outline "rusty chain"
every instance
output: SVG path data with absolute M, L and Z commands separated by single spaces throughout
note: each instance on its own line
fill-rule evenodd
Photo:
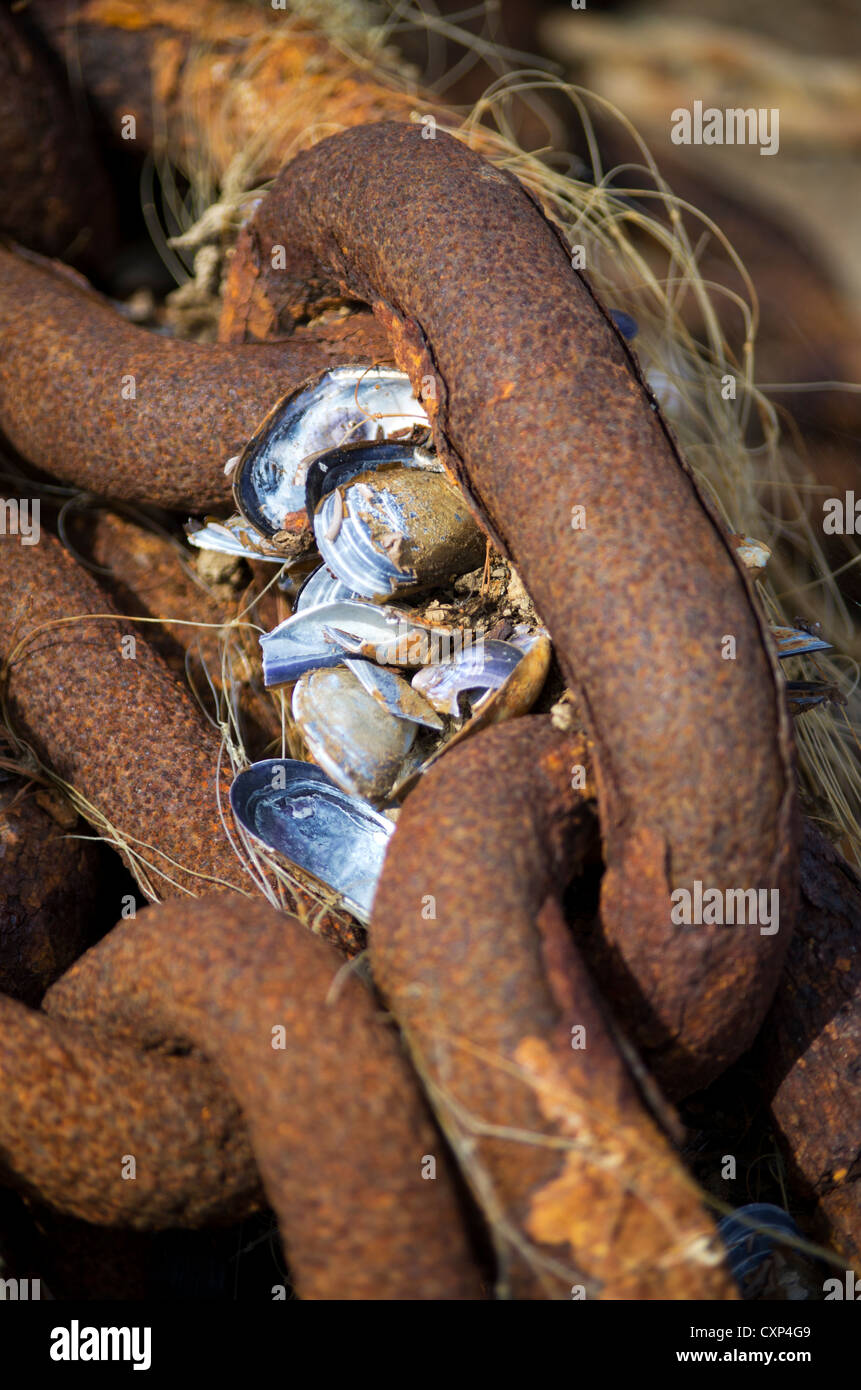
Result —
M 0 1176 L 18 1190 L 88 1222 L 148 1229 L 230 1220 L 268 1201 L 275 1210 L 299 1295 L 311 1298 L 482 1298 L 490 1291 L 483 1241 L 494 1248 L 496 1292 L 517 1297 L 566 1297 L 573 1283 L 600 1297 L 734 1297 L 708 1212 L 674 1149 L 677 1123 L 649 1077 L 679 1096 L 723 1073 L 765 1027 L 773 1116 L 849 1256 L 859 1254 L 858 1158 L 833 1111 L 858 1070 L 861 1000 L 853 970 L 860 886 L 826 846 L 806 836 L 796 939 L 800 826 L 794 797 L 791 730 L 762 616 L 724 530 L 702 498 L 620 335 L 569 259 L 560 235 L 517 181 L 443 133 L 425 142 L 418 127 L 380 120 L 333 137 L 289 162 L 241 234 L 226 286 L 220 345 L 192 345 L 134 329 L 70 272 L 0 246 L 0 429 L 27 462 L 79 487 L 172 508 L 217 506 L 230 494 L 220 466 L 289 386 L 336 360 L 397 360 L 429 410 L 437 449 L 488 533 L 516 564 L 549 629 L 584 728 L 566 736 L 537 716 L 485 734 L 438 763 L 404 805 L 387 859 L 369 933 L 374 981 L 391 1017 L 338 951 L 256 897 L 224 834 L 218 738 L 144 635 L 124 660 L 128 628 L 98 584 L 49 536 L 31 549 L 2 538 L 0 641 L 6 716 L 54 775 L 80 792 L 98 825 L 132 865 L 136 848 L 156 863 L 154 894 L 172 899 L 120 924 L 78 960 L 43 962 L 40 987 L 56 979 L 36 1010 L 24 951 L 9 967 L 0 1004 Z M 715 888 L 751 882 L 779 890 L 783 925 L 775 936 L 704 929 L 667 938 L 668 894 L 698 879 Z M 598 935 L 577 941 L 566 927 L 564 893 L 599 842 L 605 868 Z M 295 329 L 284 343 L 245 342 L 292 331 L 295 320 L 344 294 L 373 309 L 331 326 Z M 823 1123 L 810 1126 L 810 1096 L 832 1075 L 836 1095 Z M 123 372 L 133 375 L 143 408 L 123 409 L 114 386 Z M 812 957 L 822 985 L 822 1009 L 806 1018 Z M 741 659 L 720 660 L 723 634 L 734 634 Z M 835 1064 L 832 1017 L 849 1020 Z M 571 790 L 571 766 L 586 768 L 586 792 Z M 586 508 L 588 529 L 572 532 L 571 508 Z M 121 1162 L 134 1155 L 137 1182 L 122 1181 Z M 288 247 L 285 268 L 273 269 L 274 246 Z M 834 918 L 847 949 L 827 939 Z

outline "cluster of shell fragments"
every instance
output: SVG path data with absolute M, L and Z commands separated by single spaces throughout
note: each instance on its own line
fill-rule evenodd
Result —
M 188 529 L 193 545 L 282 565 L 281 587 L 294 595 L 292 615 L 260 638 L 266 687 L 291 689 L 291 714 L 316 767 L 287 758 L 259 762 L 237 776 L 230 797 L 240 827 L 299 876 L 328 887 L 358 919 L 366 922 L 397 805 L 426 768 L 448 748 L 485 726 L 520 714 L 531 708 L 545 681 L 550 659 L 550 640 L 538 623 L 506 622 L 489 631 L 433 621 L 433 595 L 485 563 L 486 539 L 430 446 L 429 423 L 404 374 L 386 367 L 340 366 L 315 377 L 278 403 L 237 459 L 231 461 L 236 515 Z
M 281 589 L 293 596 L 292 615 L 260 638 L 265 685 L 290 693 L 292 717 L 316 766 L 290 759 L 260 761 L 238 775 L 231 790 L 232 811 L 243 830 L 301 878 L 327 887 L 360 921 L 367 921 L 397 807 L 425 770 L 443 753 L 481 728 L 530 710 L 545 683 L 551 656 L 550 638 L 539 622 L 502 622 L 488 631 L 434 621 L 435 593 L 483 564 L 486 538 L 431 447 L 428 419 L 404 374 L 388 366 L 338 366 L 308 381 L 277 403 L 238 457 L 229 461 L 236 511 L 228 520 L 189 524 L 189 539 L 195 546 L 279 565 Z M 811 632 L 774 629 L 780 657 L 815 651 L 828 645 Z M 768 551 L 748 538 L 738 538 L 748 569 L 761 573 Z M 815 702 L 816 695 L 792 684 L 790 699 Z

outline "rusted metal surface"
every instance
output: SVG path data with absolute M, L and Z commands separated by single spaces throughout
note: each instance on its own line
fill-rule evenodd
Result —
M 142 637 L 162 657 L 183 686 L 197 691 L 211 717 L 217 717 L 209 681 L 236 705 L 246 754 L 253 759 L 281 752 L 281 719 L 261 683 L 260 654 L 256 627 L 241 627 L 230 651 L 230 689 L 225 689 L 222 658 L 224 633 L 222 629 L 187 626 L 194 623 L 225 623 L 243 609 L 242 623 L 257 623 L 265 632 L 284 616 L 271 588 L 263 595 L 274 571 L 262 566 L 249 585 L 236 591 L 226 584 L 203 590 L 182 568 L 176 548 L 169 539 L 109 510 L 83 510 L 68 517 L 65 530 L 79 556 L 111 573 L 97 575 L 97 581 L 122 617 L 161 617 L 165 623 L 127 624 L 127 630 Z M 352 957 L 364 949 L 367 934 L 351 915 L 325 911 L 310 894 L 294 883 L 291 888 L 291 906 L 319 935 Z
M 174 538 L 154 530 L 104 506 L 76 508 L 65 521 L 64 529 L 74 553 L 88 565 L 95 566 L 94 577 L 110 596 L 118 611 L 123 614 L 166 619 L 164 626 L 150 624 L 139 629 L 177 675 L 184 673 L 187 653 L 199 652 L 215 679 L 219 678 L 221 665 L 220 628 L 234 616 L 239 606 L 239 592 L 225 584 L 216 591 L 195 582 L 189 567 L 196 556 Z
M 287 615 L 286 606 L 272 587 L 273 567 L 259 565 L 250 583 L 209 582 L 205 588 L 192 577 L 191 566 L 211 559 L 207 552 L 188 552 L 185 565 L 181 564 L 182 545 L 109 509 L 86 507 L 67 516 L 65 530 L 73 550 L 87 562 L 98 566 L 97 581 L 122 616 L 158 617 L 165 621 L 133 627 L 163 658 L 173 673 L 201 697 L 210 717 L 224 717 L 228 700 L 235 706 L 245 752 L 251 760 L 281 754 L 282 726 L 279 710 L 263 687 L 258 630 L 268 631 Z M 292 887 L 293 908 L 314 922 L 314 930 L 352 957 L 366 946 L 365 930 L 349 915 L 328 913 L 296 884 Z M 228 646 L 227 679 L 223 681 L 223 648 L 228 636 L 222 626 L 242 613 Z M 218 711 L 209 683 L 222 695 Z M 247 567 L 241 561 L 234 562 L 241 575 Z
M 389 118 L 408 119 L 417 99 L 410 83 L 380 74 L 382 62 L 392 54 L 378 52 L 374 64 L 359 62 L 306 21 L 270 6 L 228 5 L 218 0 L 76 0 L 60 5 L 54 0 L 29 0 L 28 13 L 96 107 L 108 132 L 120 143 L 123 118 L 131 114 L 136 118 L 135 148 L 152 149 L 158 138 L 173 161 L 185 169 L 207 167 L 218 183 L 239 153 L 246 162 L 252 185 L 275 175 L 285 159 L 333 128 Z
M 729 540 L 699 494 L 623 341 L 528 192 L 444 133 L 381 123 L 327 139 L 286 167 L 242 234 L 225 289 L 221 347 L 182 343 L 135 329 L 69 273 L 0 246 L 0 429 L 29 462 L 92 492 L 200 512 L 230 500 L 223 469 L 279 395 L 335 360 L 389 360 L 392 349 L 430 412 L 437 448 L 483 524 L 516 565 L 549 629 L 590 736 L 561 738 L 542 718 L 485 734 L 432 769 L 402 809 L 374 912 L 371 953 L 377 978 L 493 1238 L 502 1294 L 569 1297 L 572 1284 L 599 1298 L 732 1298 L 710 1221 L 666 1134 L 676 1123 L 613 1021 L 629 1031 L 665 1088 L 679 1094 L 707 1082 L 749 1045 L 773 996 L 795 915 L 797 830 L 790 727 L 762 617 Z M 143 1228 L 233 1218 L 269 1197 L 303 1298 L 472 1298 L 483 1294 L 443 1145 L 392 1030 L 353 973 L 333 981 L 343 959 L 259 900 L 223 893 L 207 902 L 176 901 L 119 927 L 51 989 L 42 1014 L 0 997 L 0 1173 L 22 1191 L 78 1219 Z M 137 626 L 115 618 L 34 630 L 58 617 L 111 611 L 102 591 L 48 536 L 32 549 L 0 537 L 2 691 L 15 729 L 151 861 L 159 895 L 251 886 L 228 843 L 217 810 L 218 739 Z M 92 0 L 61 10 L 36 0 L 29 8 L 65 56 L 73 54 L 109 128 L 136 112 L 143 146 L 155 145 L 151 83 L 172 156 L 224 173 L 277 86 L 296 103 L 265 150 L 289 155 L 320 137 L 308 113 L 325 103 L 328 126 L 409 113 L 410 101 L 357 70 L 301 24 L 273 43 L 270 18 L 218 5 Z M 798 1168 L 849 1253 L 857 1250 L 856 1160 L 838 1114 L 854 1070 L 854 987 L 845 988 L 846 886 L 820 845 L 806 871 L 803 901 L 831 917 L 826 936 L 798 942 L 773 1013 L 778 1078 L 773 1111 Z M 698 882 L 706 889 L 778 889 L 781 928 L 671 925 L 670 892 Z M 592 957 L 611 1015 L 565 924 L 561 894 L 593 849 L 595 803 L 603 837 L 602 933 Z M 344 297 L 374 309 L 333 326 L 297 326 Z M 830 1078 L 824 1124 L 812 1127 L 807 1069 Z M 824 974 L 837 1015 L 808 1017 L 811 980 Z M 147 1171 L 145 1184 L 123 1182 L 121 1163 L 130 1151 Z M 588 769 L 586 795 L 571 794 L 571 763 Z M 46 1144 L 44 1115 L 61 1118 Z
M 0 229 L 37 251 L 93 266 L 106 259 L 114 243 L 114 203 L 110 186 L 82 118 L 82 109 L 74 104 L 64 86 L 62 69 L 33 39 L 24 16 L 0 8 Z
M 277 1213 L 297 1291 L 305 1299 L 479 1298 L 481 1285 L 463 1229 L 448 1157 L 428 1115 L 395 1033 L 355 974 L 342 975 L 342 958 L 298 923 L 259 901 L 247 904 L 217 894 L 213 899 L 161 905 L 118 927 L 54 986 L 45 1001 L 50 1020 L 27 1014 L 24 1021 L 35 1032 L 97 1028 L 112 1044 L 138 1048 L 138 1074 L 146 1076 L 152 1052 L 190 1045 L 214 1063 L 241 1107 L 267 1197 Z M 51 1132 L 53 1161 L 93 1129 L 102 1098 L 98 1090 L 87 1108 L 60 1107 L 66 1121 Z M 116 1190 L 138 1186 L 122 1180 L 118 1153 L 115 1172 L 105 1181 L 104 1209 L 128 1201 Z M 140 1131 L 139 1179 L 146 1167 L 166 1166 L 154 1153 L 154 1141 Z M 31 1069 L 53 1082 L 63 1078 L 67 1066 L 39 1064 L 38 1055 Z M 435 1159 L 435 1179 L 422 1177 L 427 1155 Z M 28 1106 L 27 1098 L 13 1073 L 17 1105 Z M 150 1124 L 159 1126 L 160 1102 L 149 1113 Z M 41 1109 L 42 1135 L 51 1109 Z M 141 1080 L 130 1093 L 139 1097 Z
M 86 508 L 73 513 L 66 523 L 66 533 L 77 554 L 98 568 L 98 580 L 121 614 L 165 620 L 138 628 L 175 674 L 187 680 L 206 699 L 208 711 L 214 712 L 214 701 L 209 695 L 209 682 L 237 704 L 246 748 L 252 757 L 263 757 L 270 745 L 280 751 L 281 721 L 275 706 L 263 689 L 256 625 L 266 631 L 278 622 L 277 604 L 270 591 L 262 600 L 254 597 L 273 577 L 271 566 L 263 582 L 196 582 L 193 567 L 201 552 L 184 552 L 183 544 L 105 508 Z M 241 613 L 241 626 L 235 627 L 231 639 L 228 690 L 223 690 L 222 661 L 226 635 L 223 628 Z M 240 576 L 245 567 L 238 561 L 233 563 Z
M 15 535 L 0 538 L 0 644 L 5 676 L 3 692 L 12 725 L 52 771 L 77 790 L 151 866 L 152 883 L 158 896 L 204 891 L 214 883 L 248 889 L 250 884 L 226 838 L 217 806 L 218 734 L 205 720 L 189 694 L 150 647 L 138 624 L 85 617 L 115 611 L 99 585 L 45 532 L 36 546 L 24 546 Z M 80 617 L 85 620 L 44 627 L 56 619 Z
M 199 1057 L 161 1056 L 113 1039 L 91 1026 L 66 1022 L 0 996 L 2 1099 L 0 1103 L 0 1180 L 31 1197 L 41 1199 L 63 1213 L 97 1224 L 149 1229 L 235 1219 L 259 1207 L 264 1199 L 241 1114 L 219 1074 Z M 136 1160 L 132 1181 L 127 1156 Z M 162 941 L 164 955 L 170 954 L 169 942 Z
M 64 481 L 102 495 L 197 512 L 231 502 L 231 489 L 223 467 L 242 447 L 279 396 L 336 362 L 373 359 L 387 354 L 383 337 L 366 315 L 296 333 L 290 343 L 231 348 L 172 339 L 151 333 L 126 321 L 79 278 L 55 266 L 0 246 L 0 430 L 25 460 Z
M 861 878 L 810 821 L 806 822 L 801 861 L 801 896 L 798 927 L 787 958 L 778 991 L 763 1032 L 764 1079 L 772 1116 L 789 1160 L 791 1174 L 806 1196 L 814 1196 L 829 1237 L 861 1271 Z
M 590 1298 L 720 1298 L 733 1296 L 732 1284 L 709 1241 L 715 1234 L 691 1180 L 644 1107 L 593 983 L 565 927 L 560 895 L 595 833 L 585 799 L 571 792 L 572 765 L 586 765 L 585 743 L 558 735 L 547 718 L 528 717 L 482 734 L 432 768 L 402 809 L 375 900 L 370 939 L 374 975 L 406 1035 L 415 1062 L 495 1234 L 502 1283 L 517 1297 L 570 1297 L 571 1285 L 582 1285 Z
M 790 726 L 761 615 L 723 529 L 707 509 L 622 339 L 581 277 L 572 270 L 559 236 L 518 182 L 441 132 L 427 140 L 415 126 L 381 123 L 336 135 L 291 161 L 240 236 L 226 295 L 224 336 L 241 336 L 249 323 L 275 331 L 325 296 L 347 292 L 372 304 L 432 416 L 437 447 L 473 499 L 477 514 L 514 562 L 551 633 L 566 679 L 579 694 L 593 743 L 606 864 L 602 903 L 605 984 L 663 1083 L 675 1091 L 689 1090 L 716 1075 L 750 1043 L 773 994 L 794 918 L 796 832 Z M 699 881 L 708 889 L 776 889 L 780 895 L 780 929 L 671 926 L 669 893 Z M 287 268 L 273 272 L 270 251 L 288 241 Z M 574 507 L 584 507 L 585 528 L 572 530 Z M 735 659 L 723 659 L 727 636 L 735 640 Z
M 31 1005 L 38 1004 L 46 988 L 69 966 L 89 942 L 99 885 L 101 856 L 96 846 L 68 836 L 85 828 L 73 813 L 64 820 L 59 809 L 53 811 L 45 790 L 21 777 L 0 780 L 0 992 Z

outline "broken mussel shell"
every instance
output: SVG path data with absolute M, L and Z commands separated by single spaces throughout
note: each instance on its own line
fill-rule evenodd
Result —
M 405 612 L 358 601 L 343 601 L 302 610 L 261 638 L 266 686 L 296 682 L 291 712 L 312 757 L 345 790 L 378 806 L 400 798 L 444 751 L 482 728 L 527 712 L 541 691 L 549 666 L 551 648 L 548 634 L 519 626 L 509 642 L 415 624 Z M 393 666 L 420 668 L 410 684 Z M 413 748 L 420 728 L 424 738 Z
M 271 759 L 256 763 L 236 777 L 230 789 L 230 805 L 238 825 L 254 840 L 287 865 L 300 881 L 330 890 L 359 921 L 367 925 L 388 842 L 395 825 L 367 805 L 345 794 L 319 767 L 291 759 Z
M 406 613 L 396 609 L 381 607 L 358 600 L 341 600 L 308 607 L 301 607 L 290 617 L 259 639 L 263 656 L 264 681 L 267 687 L 291 683 L 310 670 L 339 665 L 346 656 L 364 657 L 382 664 L 401 666 L 420 666 L 428 650 L 436 650 L 444 640 L 450 644 L 453 635 L 449 630 L 431 628 L 415 621 Z
M 413 395 L 408 376 L 392 367 L 352 365 L 335 367 L 312 378 L 278 402 L 244 448 L 233 471 L 234 498 L 239 511 L 255 529 L 272 542 L 293 523 L 304 526 L 306 469 L 309 457 L 345 443 L 407 436 L 428 430 L 427 414 Z
M 471 516 L 461 492 L 447 479 L 441 466 L 427 449 L 405 443 L 386 442 L 374 444 L 353 444 L 319 454 L 308 466 L 306 496 L 309 517 L 318 549 L 329 569 L 352 591 L 375 602 L 437 586 L 480 565 L 486 550 L 485 536 Z
M 412 722 L 439 731 L 443 731 L 444 723 L 432 706 L 415 687 L 415 679 L 412 685 L 390 667 L 380 666 L 369 660 L 345 657 L 344 666 L 354 674 L 366 691 L 393 717 Z
M 770 547 L 764 543 L 751 536 L 732 533 L 729 539 L 739 558 L 744 567 L 756 577 L 761 577 L 764 573 L 772 553 Z
M 411 682 L 438 710 L 460 708 L 460 696 L 466 695 L 470 703 L 470 711 L 465 723 L 446 736 L 428 756 L 411 768 L 405 766 L 391 793 L 392 800 L 400 800 L 411 791 L 420 777 L 445 753 L 484 728 L 527 713 L 540 694 L 548 672 L 552 649 L 546 630 L 531 631 L 520 627 L 511 642 L 483 641 L 485 659 L 476 656 L 481 647 L 466 648 L 447 661 L 423 668 Z M 503 654 L 498 648 L 509 648 Z
M 282 542 L 274 526 L 299 528 L 299 516 L 283 509 L 304 500 L 305 535 L 312 536 L 323 561 L 297 592 L 292 616 L 260 638 L 266 687 L 293 685 L 291 713 L 310 756 L 342 790 L 378 807 L 392 803 L 443 750 L 486 724 L 527 712 L 539 693 L 549 666 L 550 646 L 547 634 L 521 625 L 510 642 L 476 636 L 474 632 L 432 626 L 422 620 L 422 608 L 388 606 L 391 595 L 450 589 L 454 579 L 477 570 L 486 561 L 487 541 L 462 496 L 428 446 L 426 429 L 420 442 L 409 426 L 400 440 L 368 437 L 370 425 L 349 417 L 362 439 L 308 453 L 312 443 L 347 426 L 332 420 L 331 409 L 318 410 L 319 396 L 339 381 L 352 383 L 342 403 L 375 376 L 346 368 L 308 385 L 311 405 L 301 391 L 282 403 L 262 432 L 272 450 L 254 478 L 281 499 L 267 517 L 242 509 L 248 525 L 277 546 Z M 244 464 L 254 455 L 251 445 L 234 470 L 235 496 L 241 500 Z M 407 380 L 387 371 L 375 374 L 397 394 Z M 289 455 L 294 491 L 285 490 L 284 473 Z M 313 416 L 311 434 L 300 426 L 308 412 Z M 403 672 L 426 667 L 411 684 Z M 405 412 L 412 397 L 400 399 Z M 441 608 L 431 600 L 427 613 Z M 446 607 L 456 616 L 457 602 Z
M 796 717 L 824 704 L 846 705 L 846 698 L 836 685 L 827 681 L 815 680 L 809 681 L 797 680 L 786 682 L 787 698 L 791 715 Z
M 315 762 L 344 790 L 373 804 L 385 802 L 415 741 L 418 723 L 401 715 L 395 716 L 365 686 L 353 671 L 340 667 L 309 671 L 295 685 L 292 702 L 293 717 Z
M 819 637 L 816 633 L 803 628 L 794 628 L 786 626 L 772 625 L 771 630 L 777 644 L 779 658 L 782 659 L 831 649 L 831 644 Z
M 282 531 L 277 545 L 265 538 L 250 525 L 240 513 L 222 520 L 208 516 L 203 524 L 193 519 L 186 524 L 185 530 L 188 542 L 197 548 L 277 564 L 293 563 L 313 550 L 312 538 L 301 527 L 294 532 Z
M 460 700 L 461 695 L 473 696 L 478 694 L 478 698 L 470 702 L 474 712 L 506 683 L 523 658 L 523 651 L 513 642 L 494 640 L 483 640 L 463 650 L 450 660 L 424 667 L 413 678 L 412 687 L 423 694 L 434 708 L 457 718 L 461 715 Z
M 332 603 L 357 599 L 359 596 L 340 580 L 323 564 L 314 569 L 305 579 L 297 590 L 293 606 L 293 615 L 309 608 Z
M 784 1241 L 790 1248 L 802 1239 L 802 1232 L 787 1211 L 771 1203 L 753 1203 L 741 1207 L 722 1218 L 718 1224 L 718 1232 L 725 1246 L 731 1271 L 744 1295 L 748 1292 L 755 1276 L 769 1260 L 773 1259 L 776 1250 Z

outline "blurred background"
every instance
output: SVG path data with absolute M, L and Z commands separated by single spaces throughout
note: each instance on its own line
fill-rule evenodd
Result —
M 529 55 L 537 55 L 548 71 L 605 98 L 627 116 L 646 141 L 673 192 L 719 224 L 750 273 L 758 296 L 761 316 L 756 348 L 756 382 L 783 388 L 773 394 L 800 425 L 818 477 L 848 488 L 861 485 L 857 451 L 861 432 L 861 345 L 861 4 L 856 0 L 827 0 L 814 6 L 798 0 L 588 0 L 583 10 L 552 0 L 496 0 L 471 8 L 440 0 L 438 25 L 431 19 L 432 7 L 423 0 L 421 6 L 391 7 L 420 26 L 401 43 L 423 74 L 457 104 L 472 104 L 505 69 L 528 67 Z M 780 143 L 776 156 L 763 156 L 752 146 L 672 144 L 671 111 L 697 101 L 713 107 L 778 108 Z M 569 104 L 548 92 L 514 110 L 514 131 L 528 149 L 573 149 L 589 167 L 591 156 Z M 640 157 L 617 121 L 596 119 L 596 133 L 605 171 Z M 727 284 L 725 258 L 713 240 L 702 248 L 701 273 Z M 481 41 L 470 52 L 448 26 L 468 32 Z M 811 384 L 847 382 L 845 390 Z

